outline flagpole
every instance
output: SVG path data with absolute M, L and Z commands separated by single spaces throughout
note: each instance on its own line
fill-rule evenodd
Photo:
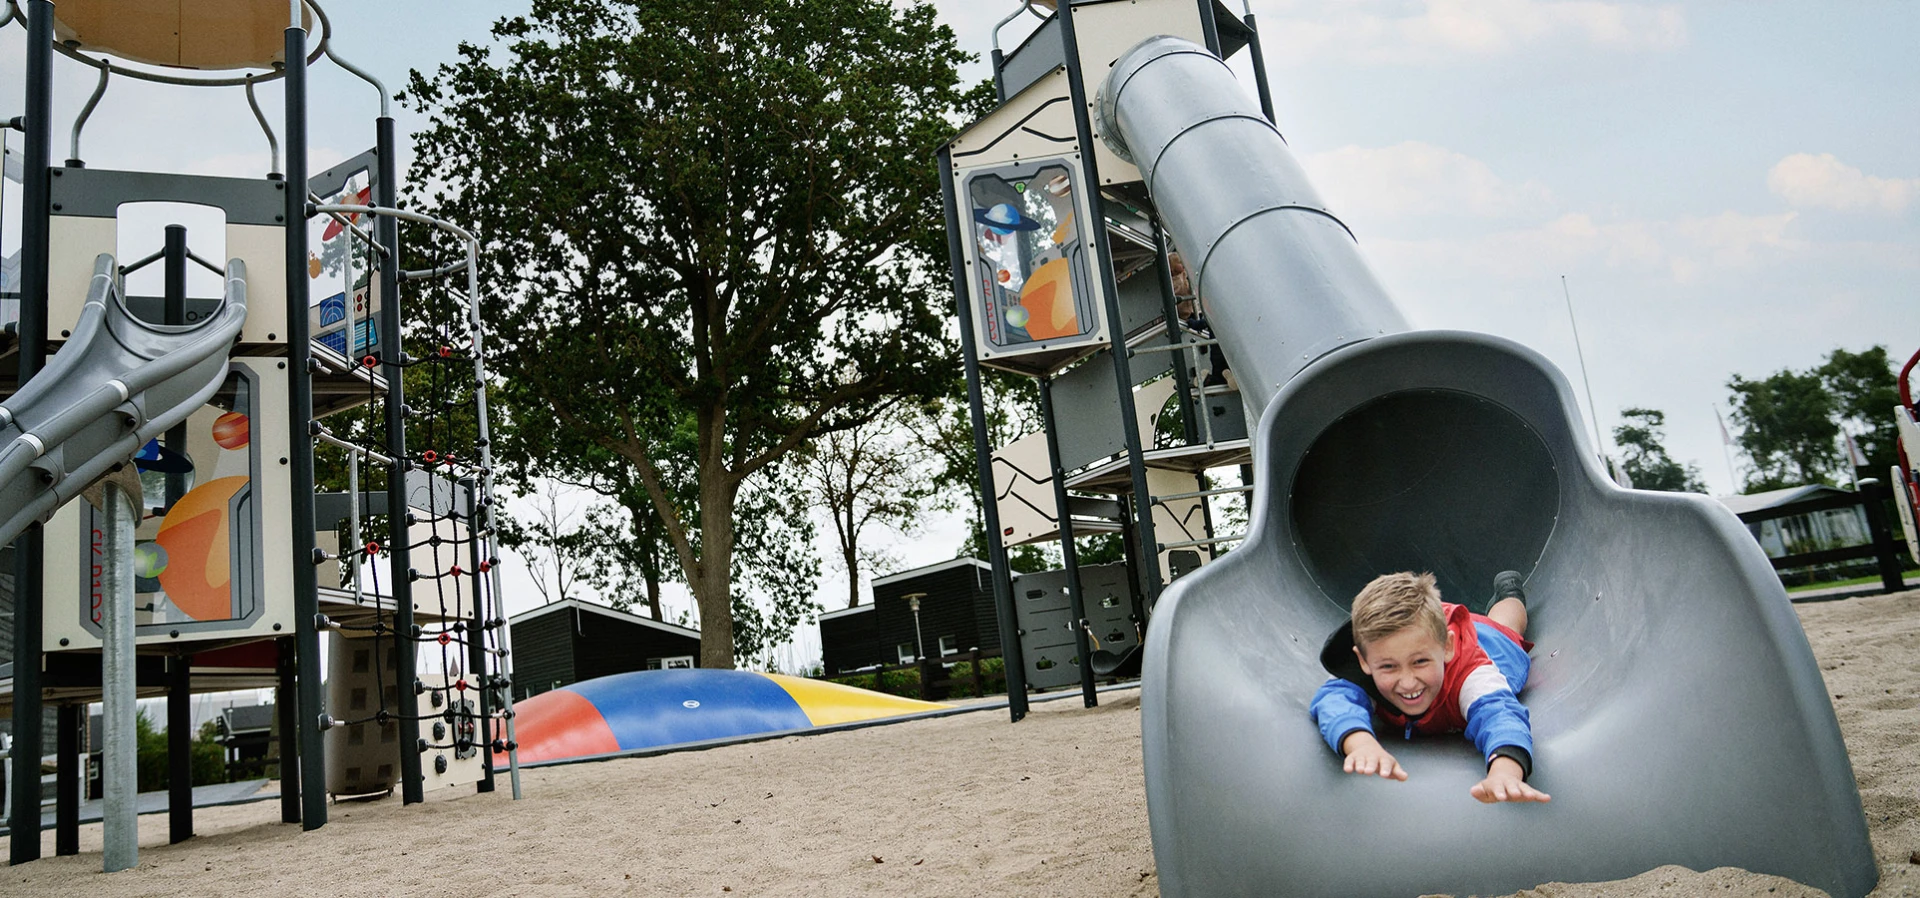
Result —
M 1716 404 L 1714 410 L 1723 440 L 1723 454 L 1728 470 L 1730 482 L 1730 495 L 1740 495 L 1740 486 L 1731 457 L 1730 447 L 1734 444 Z

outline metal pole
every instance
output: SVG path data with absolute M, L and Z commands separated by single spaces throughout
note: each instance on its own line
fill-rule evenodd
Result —
M 904 597 L 908 601 L 914 620 L 916 636 L 916 663 L 925 661 L 924 643 L 921 631 L 920 616 L 921 598 L 925 597 L 927 593 L 912 593 Z
M 945 209 L 952 283 L 959 322 L 961 351 L 966 377 L 985 539 L 991 566 L 1011 722 L 1018 722 L 1028 714 L 1024 664 L 1010 578 L 1010 568 L 998 518 L 979 363 L 977 359 L 962 246 L 961 225 L 954 197 L 954 173 L 950 148 L 943 146 L 937 156 Z
M 44 0 L 28 2 L 24 157 L 17 384 L 23 388 L 45 364 L 49 271 L 50 179 L 53 3 Z M 15 542 L 12 756 L 10 862 L 18 865 L 41 857 L 41 781 L 38 761 L 43 752 L 42 701 L 43 599 L 43 532 L 40 523 L 31 524 Z
M 134 578 L 132 555 L 135 544 L 136 513 L 134 502 L 117 481 L 109 480 L 104 484 L 105 556 L 103 563 L 103 664 L 102 683 L 103 729 L 102 775 L 103 783 L 103 871 L 109 873 L 131 868 L 138 864 L 137 802 L 138 792 Z
M 1250 32 L 1249 47 L 1258 95 L 1262 111 L 1269 122 L 1277 124 L 1274 111 L 1270 88 L 1264 62 L 1264 54 L 1254 16 L 1249 9 L 1243 16 L 1244 23 Z
M 1565 274 L 1561 278 L 1565 300 L 1580 366 L 1596 441 L 1595 449 L 1599 454 L 1604 467 L 1607 459 L 1605 444 L 1598 419 L 1598 408 L 1594 401 L 1578 330 Z M 1610 472 L 1612 466 L 1607 466 Z
M 1167 342 L 1170 347 L 1180 347 L 1187 340 L 1184 322 L 1178 313 L 1178 301 L 1171 279 L 1170 257 L 1158 217 L 1150 218 L 1151 233 L 1156 249 L 1156 270 L 1162 294 L 1162 312 L 1167 332 Z M 1177 393 L 1181 398 L 1181 404 L 1184 440 L 1188 443 L 1194 443 L 1200 435 L 1196 412 L 1204 416 L 1211 413 L 1204 396 L 1193 396 L 1192 369 L 1196 367 L 1197 353 L 1175 349 L 1174 372 Z
M 281 637 L 275 641 L 278 649 L 275 706 L 278 728 L 279 773 L 282 823 L 298 823 L 301 819 L 301 783 L 299 757 L 297 662 L 297 637 Z
M 1038 388 L 1060 535 L 1060 540 L 1069 596 L 1084 706 L 1090 708 L 1098 705 L 1095 677 L 1092 667 L 1087 618 L 1068 497 L 1051 392 L 1051 377 L 1038 377 Z
M 321 675 L 315 529 L 310 326 L 306 261 L 308 254 L 307 206 L 308 162 L 306 107 L 306 33 L 298 26 L 299 0 L 294 0 L 294 23 L 285 31 L 286 209 L 286 292 L 288 336 L 291 504 L 296 638 L 298 642 L 298 721 L 303 829 L 312 831 L 327 823 L 325 746 L 320 721 L 325 712 Z
M 1114 339 L 1110 349 L 1132 486 L 1136 539 L 1129 547 L 1139 553 L 1138 571 L 1140 575 L 1134 597 L 1134 614 L 1144 620 L 1145 606 L 1156 604 L 1162 585 L 1140 434 L 1132 389 L 1133 383 L 1123 334 L 1119 332 L 1122 320 L 1113 279 L 1103 199 L 1097 187 L 1100 181 L 1092 149 L 1094 145 L 1083 73 L 1078 63 L 1077 36 L 1070 4 L 1061 16 L 1061 31 L 1077 135 L 1088 175 L 1088 189 L 1085 193 L 1091 213 L 1088 265 L 1100 266 L 1105 275 L 1101 280 L 1105 312 Z M 1211 51 L 1218 53 L 1217 36 L 1212 17 L 1212 0 L 1203 0 L 1200 4 L 1204 31 Z
M 169 783 L 169 844 L 176 844 L 193 837 L 193 810 L 191 700 L 191 655 L 181 655 L 169 659 L 168 668 L 169 681 L 167 694 Z
M 395 613 L 395 661 L 400 751 L 400 776 L 403 805 L 424 801 L 419 732 L 416 656 L 406 493 L 406 473 L 411 466 L 407 453 L 403 356 L 400 326 L 398 220 L 390 215 L 379 215 L 374 223 L 376 240 L 387 249 L 380 262 L 381 311 L 379 325 L 379 354 L 387 387 L 385 401 L 386 451 L 390 461 L 388 480 L 389 557 Z M 378 178 L 374 187 L 374 205 L 385 210 L 397 207 L 397 166 L 393 118 L 382 116 L 377 121 Z
M 476 786 L 476 793 L 495 792 L 494 770 L 492 761 L 491 706 L 487 684 L 489 668 L 485 643 L 486 625 L 486 609 L 482 599 L 485 591 L 485 574 L 482 570 L 480 497 L 475 479 L 470 477 L 462 480 L 468 507 L 469 572 L 471 576 L 471 613 L 468 637 L 468 678 L 476 691 L 474 731 L 475 748 L 481 752 L 482 778 Z
M 56 837 L 56 856 L 71 856 L 79 853 L 80 768 L 83 751 L 82 747 L 87 707 L 85 703 L 61 704 L 57 710 Z

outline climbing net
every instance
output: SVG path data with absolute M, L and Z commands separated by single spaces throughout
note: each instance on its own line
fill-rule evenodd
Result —
M 315 438 L 332 448 L 347 482 L 348 527 L 338 553 L 316 552 L 316 563 L 333 558 L 341 564 L 341 583 L 358 613 L 320 621 L 322 628 L 335 631 L 334 681 L 353 681 L 331 692 L 323 728 L 347 730 L 328 750 L 367 753 L 366 727 L 378 728 L 378 745 L 398 742 L 400 758 L 378 746 L 371 751 L 400 765 L 340 763 L 344 776 L 329 774 L 330 788 L 357 793 L 392 788 L 396 775 L 409 800 L 419 800 L 413 785 L 424 777 L 491 783 L 493 756 L 505 754 L 518 774 L 510 698 L 509 631 L 499 600 L 497 533 L 487 409 L 485 350 L 477 295 L 476 244 L 466 231 L 427 216 L 355 203 L 315 204 L 315 210 L 343 225 L 329 232 L 365 246 L 366 273 L 354 276 L 355 251 L 346 252 L 345 336 L 319 342 L 338 352 L 332 361 L 356 367 L 367 394 L 357 413 L 338 432 L 315 420 Z M 355 221 L 364 214 L 429 226 L 427 246 L 457 238 L 464 255 L 451 263 L 400 274 L 402 284 L 416 284 L 409 317 L 397 333 L 385 333 L 369 285 L 381 277 L 373 262 L 388 251 Z M 363 484 L 382 480 L 388 492 L 381 524 L 371 528 L 361 512 L 379 510 Z

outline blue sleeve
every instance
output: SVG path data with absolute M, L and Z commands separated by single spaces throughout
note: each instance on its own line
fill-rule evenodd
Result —
M 1530 776 L 1532 749 L 1529 712 L 1510 689 L 1499 689 L 1481 697 L 1468 708 L 1465 734 L 1490 764 L 1497 753 L 1513 756 L 1521 765 L 1525 774 Z M 1519 755 L 1513 755 L 1512 749 L 1518 749 Z
M 1311 703 L 1311 713 L 1325 741 L 1338 755 L 1341 751 L 1340 746 L 1345 737 L 1358 730 L 1373 733 L 1371 699 L 1361 687 L 1345 679 L 1335 677 L 1330 679 L 1318 689 Z

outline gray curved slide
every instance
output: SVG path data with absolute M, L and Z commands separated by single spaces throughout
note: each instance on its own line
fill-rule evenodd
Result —
M 181 422 L 210 399 L 227 377 L 227 354 L 246 319 L 245 264 L 238 259 L 229 261 L 225 276 L 225 300 L 218 313 L 192 325 L 151 325 L 134 317 L 124 305 L 113 256 L 99 255 L 87 299 L 72 335 L 43 369 L 0 407 L 0 543 L 10 542 L 31 523 L 45 518 L 119 464 L 129 461 L 145 443 Z
M 1793 878 L 1843 898 L 1865 895 L 1878 880 L 1856 786 L 1820 673 L 1786 596 L 1759 547 L 1731 513 L 1704 496 L 1638 492 L 1615 487 L 1597 461 L 1566 379 L 1541 355 L 1507 340 L 1463 332 L 1411 332 L 1359 255 L 1353 238 L 1313 191 L 1279 137 L 1219 60 L 1188 42 L 1161 36 L 1123 56 L 1100 91 L 1103 133 L 1138 164 L 1253 408 L 1265 410 L 1253 441 L 1258 484 L 1248 539 L 1233 553 L 1172 585 L 1157 607 L 1147 641 L 1143 701 L 1144 766 L 1154 848 L 1163 896 L 1412 896 L 1433 892 L 1500 894 L 1550 881 L 1617 880 L 1669 863 L 1701 870 L 1726 865 Z M 1484 765 L 1465 739 L 1385 740 L 1411 773 L 1406 783 L 1344 775 L 1308 715 L 1309 698 L 1327 675 L 1317 659 L 1324 639 L 1345 619 L 1347 601 L 1373 575 L 1405 569 L 1434 571 L 1446 597 L 1484 611 L 1495 572 L 1522 570 L 1532 606 L 1533 674 L 1524 693 L 1536 739 L 1534 783 L 1554 797 L 1545 805 L 1481 805 L 1467 794 Z

